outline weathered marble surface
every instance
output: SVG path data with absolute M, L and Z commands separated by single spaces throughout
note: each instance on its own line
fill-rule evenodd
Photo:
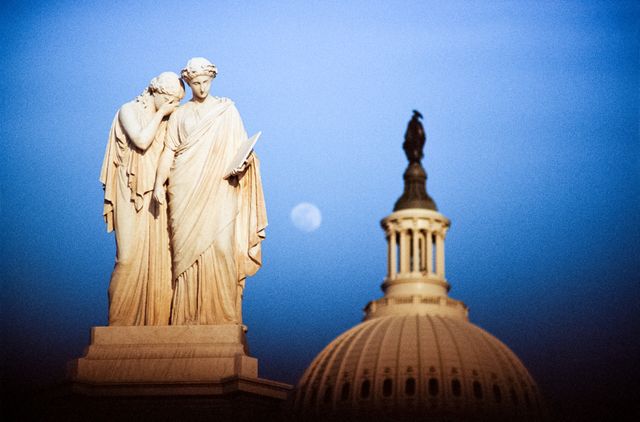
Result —
M 160 383 L 216 381 L 228 377 L 237 376 L 257 378 L 257 359 L 247 356 L 245 336 L 241 325 L 224 325 L 210 326 L 196 325 L 194 326 L 167 326 L 93 327 L 92 332 L 92 339 L 84 357 L 72 362 L 71 373 L 73 381 L 87 383 Z

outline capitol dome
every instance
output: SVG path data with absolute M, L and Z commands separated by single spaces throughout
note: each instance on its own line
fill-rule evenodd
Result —
M 382 285 L 384 296 L 366 304 L 364 321 L 333 340 L 312 362 L 299 381 L 293 403 L 295 415 L 304 420 L 355 420 L 494 421 L 538 421 L 546 419 L 546 410 L 535 382 L 523 364 L 509 348 L 493 336 L 468 320 L 468 309 L 465 304 L 448 296 L 450 286 L 446 279 L 444 245 L 450 221 L 440 213 L 426 190 L 426 174 L 420 163 L 425 137 L 419 113 L 415 111 L 408 127 L 403 146 L 410 164 L 404 175 L 405 188 L 392 213 L 381 221 L 387 240 L 387 274 Z
M 333 341 L 315 358 L 300 380 L 295 406 L 311 418 L 336 415 L 351 416 L 375 414 L 420 416 L 427 420 L 539 420 L 542 413 L 542 403 L 535 383 L 524 366 L 512 351 L 496 338 L 477 326 L 464 320 L 446 316 L 414 314 L 380 317 L 366 321 L 345 332 Z

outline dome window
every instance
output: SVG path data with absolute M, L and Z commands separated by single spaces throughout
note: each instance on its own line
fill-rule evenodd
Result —
M 386 378 L 383 383 L 383 387 L 382 389 L 383 395 L 384 397 L 388 397 L 392 395 L 393 389 L 393 383 L 392 379 L 388 378 Z
M 405 384 L 405 395 L 408 396 L 412 396 L 415 394 L 416 386 L 415 378 L 411 377 L 412 378 L 407 378 Z
M 494 399 L 496 403 L 500 403 L 502 398 L 501 396 L 501 392 L 500 387 L 496 384 L 494 384 L 493 387 L 493 391 Z
M 481 384 L 479 381 L 474 381 L 473 384 L 473 389 L 474 395 L 476 398 L 477 399 L 482 399 L 483 397 L 483 392 Z
M 345 382 L 342 387 L 341 394 L 341 399 L 342 401 L 346 401 L 349 397 L 350 389 L 350 384 L 349 382 Z
M 433 396 L 437 396 L 439 392 L 439 386 L 438 379 L 436 378 L 430 378 L 428 382 L 428 390 L 430 395 Z
M 453 395 L 457 397 L 459 397 L 461 394 L 461 384 L 459 380 L 457 379 L 453 379 L 451 382 L 451 386 Z
M 369 398 L 370 394 L 370 388 L 371 384 L 369 380 L 364 380 L 362 383 L 361 388 L 360 395 L 362 399 L 366 399 Z

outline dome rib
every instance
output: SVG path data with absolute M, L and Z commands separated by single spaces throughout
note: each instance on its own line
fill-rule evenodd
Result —
M 372 326 L 371 330 L 371 335 L 367 338 L 362 350 L 357 361 L 356 366 L 354 377 L 354 396 L 353 402 L 356 403 L 356 407 L 359 407 L 359 402 L 360 402 L 357 398 L 357 392 L 359 392 L 361 387 L 361 380 L 364 380 L 363 367 L 363 362 L 366 356 L 366 351 L 370 350 L 370 345 L 382 325 L 383 320 L 377 319 L 379 320 L 373 320 L 368 323 Z
M 484 402 L 477 402 L 472 406 L 478 408 L 493 407 L 485 404 L 489 402 L 489 386 L 491 385 L 490 378 L 491 369 L 487 367 L 486 363 L 481 359 L 480 348 L 484 348 L 485 355 L 488 355 L 491 350 L 487 347 L 485 341 L 476 341 L 478 335 L 468 326 L 464 326 L 464 332 L 468 345 L 474 345 L 477 347 L 469 347 L 472 353 L 475 358 L 477 375 L 482 380 L 481 388 L 485 397 Z
M 337 385 L 337 381 L 331 384 L 331 377 L 332 369 L 334 368 L 333 364 L 337 358 L 341 356 L 341 353 L 344 349 L 350 343 L 349 341 L 354 336 L 349 336 L 342 339 L 340 343 L 336 345 L 335 351 L 330 358 L 326 366 L 326 369 L 321 376 L 320 386 L 323 386 L 318 390 L 319 394 L 316 400 L 316 405 L 323 401 L 327 390 L 329 387 L 331 393 L 331 397 L 330 401 L 332 408 L 334 401 L 335 393 L 335 389 L 332 389 L 333 385 Z
M 380 364 L 383 358 L 383 349 L 387 341 L 389 334 L 392 330 L 389 329 L 389 326 L 393 324 L 396 319 L 392 318 L 384 318 L 382 322 L 386 322 L 387 323 L 385 327 L 384 334 L 381 340 L 378 345 L 377 353 L 377 357 L 375 365 L 373 372 L 372 393 L 372 397 L 376 398 L 376 395 L 380 387 L 380 381 L 382 381 L 382 377 L 377 374 L 379 374 Z M 377 399 L 374 403 L 381 404 Z
M 350 343 L 348 348 L 345 353 L 345 357 L 341 363 L 336 375 L 334 396 L 333 399 L 333 408 L 336 408 L 337 399 L 337 395 L 339 390 L 344 383 L 339 381 L 346 377 L 344 377 L 344 369 L 351 356 L 353 349 L 358 342 L 370 329 L 370 327 L 366 327 L 359 331 L 354 337 L 353 341 Z M 353 387 L 349 393 L 351 395 L 355 393 L 355 380 L 355 373 L 353 376 L 353 380 L 351 383 Z
M 448 333 L 457 355 L 458 359 L 457 361 L 460 368 L 458 375 L 461 380 L 462 388 L 462 392 L 461 397 L 464 397 L 464 406 L 468 408 L 470 407 L 469 399 L 471 395 L 468 391 L 468 385 L 467 374 L 465 368 L 465 359 L 462 355 L 461 351 L 455 336 L 454 335 L 446 320 L 440 316 L 436 316 L 441 322 L 443 326 L 447 333 Z
M 393 398 L 395 399 L 399 396 L 401 373 L 401 350 L 404 330 L 405 330 L 407 316 L 403 316 L 401 320 L 398 338 L 399 338 L 395 352 L 395 379 L 396 383 L 393 389 Z
M 359 328 L 356 326 L 339 336 L 323 349 L 320 353 L 312 362 L 309 368 L 305 373 L 299 385 L 305 385 L 305 388 L 300 390 L 304 392 L 298 397 L 296 397 L 296 401 L 301 402 L 299 406 L 304 407 L 310 405 L 315 407 L 315 400 L 317 403 L 318 394 L 320 387 L 316 381 L 317 374 L 327 365 L 328 361 L 327 356 L 331 356 L 343 338 L 347 337 L 350 333 Z M 308 373 L 308 378 L 304 378 Z M 314 388 L 315 386 L 315 394 L 313 394 Z
M 505 395 L 504 400 L 507 401 L 509 400 L 513 402 L 513 397 L 512 395 L 515 390 L 517 395 L 517 391 L 520 387 L 520 383 L 517 382 L 518 378 L 517 369 L 501 347 L 497 347 L 496 341 L 489 341 L 485 333 L 483 333 L 483 338 L 492 350 L 494 354 L 500 361 L 503 369 L 507 376 L 503 378 L 503 384 L 505 387 Z M 515 413 L 520 415 L 520 406 L 514 403 Z M 518 395 L 522 397 L 522 394 Z
M 516 387 L 516 390 L 520 390 L 519 401 L 524 400 L 525 407 L 533 407 L 531 401 L 533 401 L 533 404 L 538 412 L 544 412 L 543 406 L 541 405 L 538 394 L 535 388 L 535 383 L 528 371 L 523 365 L 519 365 L 515 362 L 509 348 L 498 340 L 495 346 L 502 353 L 504 357 L 510 364 L 514 371 L 514 383 Z M 517 406 L 522 410 L 522 405 Z
M 418 393 L 417 401 L 419 407 L 423 400 L 423 395 L 426 391 L 426 385 L 422 380 L 426 378 L 424 372 L 425 365 L 423 364 L 422 357 L 421 349 L 420 322 L 420 318 L 417 314 L 412 317 L 415 319 L 415 327 L 416 333 L 415 335 L 416 341 L 417 379 L 417 387 L 416 389 Z
M 501 383 L 504 390 L 504 398 L 501 400 L 507 400 L 508 386 L 509 388 L 508 381 L 511 376 L 512 370 L 505 359 L 501 350 L 495 348 L 494 342 L 494 338 L 491 337 L 481 329 L 479 332 L 478 337 L 488 350 L 496 357 L 497 363 L 497 372 L 499 372 L 498 378 L 493 384 L 500 385 Z
M 434 347 L 435 345 L 438 360 L 439 370 L 436 379 L 438 379 L 441 385 L 443 385 L 443 392 L 444 390 L 444 364 L 442 358 L 442 352 L 440 347 L 440 343 L 437 331 L 432 317 L 427 314 L 426 318 L 430 323 L 434 339 Z M 438 402 L 442 401 L 438 397 Z M 425 368 L 427 366 L 425 363 Z

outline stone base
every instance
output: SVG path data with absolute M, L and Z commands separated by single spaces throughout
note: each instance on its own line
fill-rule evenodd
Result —
M 90 344 L 82 358 L 69 362 L 69 378 L 74 393 L 89 396 L 133 397 L 138 396 L 197 396 L 213 398 L 244 396 L 258 397 L 284 403 L 293 386 L 286 384 L 258 378 L 258 360 L 248 356 L 243 325 L 194 325 L 190 326 L 116 326 L 92 328 Z
M 93 384 L 170 383 L 209 382 L 235 376 L 250 378 L 257 378 L 257 359 L 246 356 L 246 343 L 243 327 L 239 325 L 219 325 L 215 326 L 128 326 L 94 327 L 91 334 L 91 343 L 86 351 L 85 356 L 70 363 L 69 374 L 72 381 Z
M 210 421 L 243 422 L 259 420 L 279 422 L 291 418 L 286 401 L 293 387 L 284 383 L 258 378 L 257 359 L 248 356 L 243 327 L 236 325 L 212 326 L 172 326 L 94 327 L 91 332 L 91 341 L 83 357 L 69 363 L 68 382 L 40 389 L 26 390 L 3 385 L 2 420 L 30 421 L 101 422 L 127 421 L 138 422 Z

